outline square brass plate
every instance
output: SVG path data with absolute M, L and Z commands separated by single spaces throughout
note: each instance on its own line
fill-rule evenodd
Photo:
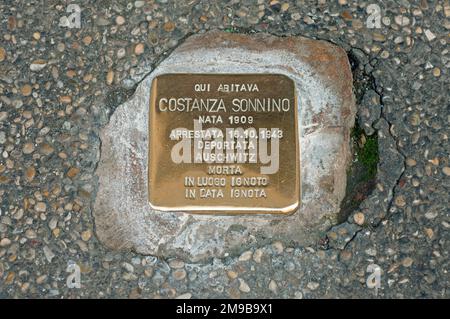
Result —
M 149 203 L 155 209 L 165 211 L 185 211 L 197 213 L 218 214 L 291 213 L 299 206 L 300 197 L 299 150 L 297 119 L 297 101 L 294 81 L 285 76 L 277 74 L 164 74 L 156 77 L 152 82 L 149 121 Z

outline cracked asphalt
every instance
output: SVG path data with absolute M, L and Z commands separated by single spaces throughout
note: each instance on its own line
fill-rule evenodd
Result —
M 3 0 L 0 7 L 0 298 L 450 298 L 449 256 L 450 240 L 450 152 L 449 141 L 450 107 L 449 73 L 450 1 L 360 1 L 338 0 L 295 1 L 261 0 L 200 1 L 196 0 L 97 1 Z M 265 32 L 281 36 L 300 35 L 332 42 L 346 49 L 352 63 L 358 107 L 358 123 L 367 136 L 378 136 L 379 163 L 373 189 L 340 225 L 333 227 L 318 244 L 310 247 L 288 246 L 276 241 L 262 247 L 255 247 L 238 255 L 195 264 L 178 259 L 168 259 L 107 250 L 96 238 L 92 210 L 97 188 L 95 169 L 98 161 L 99 131 L 117 106 L 131 96 L 137 83 L 189 35 L 212 29 L 246 33 Z M 81 11 L 79 25 L 70 19 L 69 4 L 77 4 Z M 66 284 L 75 267 L 80 269 L 80 287 Z M 380 284 L 377 290 L 369 283 L 379 273 Z

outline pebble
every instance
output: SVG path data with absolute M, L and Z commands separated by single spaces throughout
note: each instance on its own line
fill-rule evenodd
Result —
M 450 176 L 450 167 L 447 166 L 442 169 L 443 173 L 447 176 Z
M 86 46 L 90 45 L 92 41 L 92 37 L 90 36 L 85 36 L 82 41 L 83 41 L 83 42 Z
M 12 31 L 16 29 L 17 25 L 17 21 L 16 17 L 11 15 L 10 17 L 9 15 L 7 22 L 8 20 L 7 26 L 9 28 L 7 29 Z
M 418 126 L 420 123 L 420 116 L 417 114 L 412 114 L 411 116 L 410 123 L 414 126 Z
M 69 178 L 73 178 L 79 173 L 80 169 L 75 167 L 72 167 L 68 170 L 67 175 Z
M 425 233 L 429 239 L 432 239 L 434 235 L 434 231 L 430 228 L 425 228 L 424 231 L 425 229 Z
M 22 95 L 25 96 L 30 96 L 32 92 L 32 88 L 29 84 L 25 84 L 27 85 L 22 86 L 21 91 Z
M 175 28 L 175 24 L 173 22 L 169 21 L 170 22 L 166 22 L 163 26 L 164 30 L 167 32 L 172 32 Z
M 48 144 L 47 143 L 43 143 L 40 149 L 40 151 L 41 153 L 46 156 L 50 155 L 54 152 L 54 148 Z
M 283 253 L 284 249 L 283 243 L 279 241 L 277 241 L 273 243 L 272 246 L 277 254 L 279 254 Z
M 40 71 L 46 67 L 47 63 L 45 60 L 34 60 L 30 65 L 30 70 L 34 72 L 36 72 Z
M 247 252 L 242 253 L 238 259 L 240 261 L 247 261 L 251 259 L 252 257 L 252 253 L 253 255 L 252 251 L 248 250 L 250 251 L 245 251 Z
M 185 270 L 183 269 L 176 269 L 173 273 L 173 275 L 174 279 L 179 281 L 185 279 L 187 274 Z
M 73 78 L 77 75 L 77 72 L 74 70 L 70 69 L 66 71 L 66 76 L 72 79 Z M 60 101 L 63 102 L 64 98 L 65 99 L 71 98 L 66 96 L 64 97 L 60 97 Z
M 278 0 L 273 0 L 269 2 L 269 6 L 272 7 L 270 8 L 276 12 L 279 12 L 281 10 L 281 6 Z
M 7 238 L 3 238 L 0 242 L 0 247 L 6 247 L 10 245 L 11 244 L 11 240 Z
M 6 112 L 0 112 L 0 122 L 2 122 L 7 119 L 8 115 L 8 113 Z
M 435 67 L 433 70 L 433 74 L 435 77 L 439 77 L 441 74 L 441 70 L 439 68 Z
M 95 24 L 98 26 L 106 26 L 110 25 L 110 20 L 105 18 L 106 17 L 100 16 L 99 15 L 95 21 Z
M 395 23 L 399 25 L 400 26 L 406 26 L 410 23 L 410 19 L 408 17 L 401 15 L 396 15 L 394 19 Z
M 386 38 L 385 35 L 384 35 L 380 33 L 373 33 L 372 38 L 373 36 L 374 41 L 383 42 L 387 39 Z
M 319 287 L 319 283 L 315 282 L 310 282 L 307 284 L 307 288 L 311 290 L 315 290 Z
M 303 22 L 304 22 L 309 25 L 313 24 L 315 23 L 313 19 L 309 16 L 307 16 L 303 18 Z
M 113 83 L 114 77 L 114 72 L 113 70 L 109 70 L 107 73 L 106 79 L 106 83 L 109 85 L 111 85 Z
M 424 32 L 426 37 L 428 41 L 433 41 L 436 37 L 435 35 L 431 30 L 427 29 Z
M 261 261 L 263 253 L 262 249 L 256 249 L 253 255 L 253 260 L 257 263 L 261 263 Z
M 290 3 L 285 2 L 287 3 L 283 3 L 281 6 L 281 12 L 285 12 L 288 11 L 290 5 L 288 4 Z
M 365 250 L 365 253 L 370 256 L 375 257 L 377 254 L 377 250 L 374 248 L 369 248 Z
M 351 252 L 347 250 L 343 250 L 342 252 L 341 250 L 340 257 L 342 261 L 347 261 L 351 260 L 352 254 Z
M 386 16 L 385 15 L 382 19 L 382 23 L 386 26 L 390 26 L 391 22 L 391 21 L 390 17 Z
M 13 283 L 15 278 L 15 273 L 13 272 L 8 272 L 8 273 L 5 279 L 4 283 L 7 285 L 9 285 Z
M 117 25 L 123 25 L 125 23 L 125 19 L 124 17 L 119 15 L 119 16 L 116 17 L 115 21 Z
M 55 217 L 52 217 L 50 220 L 48 225 L 51 230 L 54 230 L 56 228 L 58 221 L 59 220 Z
M 53 259 L 55 256 L 55 255 L 52 251 L 48 246 L 44 246 L 43 249 L 44 254 L 49 263 L 51 263 Z
M 6 58 L 6 50 L 2 47 L 0 47 L 0 62 L 3 62 Z
M 144 271 L 144 275 L 148 278 L 152 277 L 154 271 L 153 268 L 146 268 Z
M 42 275 L 36 278 L 36 284 L 38 284 L 39 285 L 44 283 L 47 279 L 48 278 L 47 275 Z
M 26 282 L 27 283 L 23 283 L 21 286 L 21 291 L 22 293 L 26 293 L 28 290 L 30 286 L 30 283 Z
M 404 41 L 403 37 L 399 36 L 398 36 L 394 39 L 394 43 L 397 44 L 403 43 Z
M 190 293 L 186 293 L 182 294 L 176 297 L 175 299 L 190 299 L 192 298 L 192 294 Z
M 83 231 L 81 234 L 81 236 L 82 240 L 86 242 L 89 241 L 92 236 L 92 232 L 89 230 L 85 230 L 87 231 Z
M 294 298 L 297 299 L 303 299 L 303 293 L 299 291 L 296 291 L 294 294 Z
M 387 59 L 389 56 L 389 51 L 385 50 L 383 50 L 380 55 L 382 57 L 380 58 Z
M 35 211 L 38 212 L 45 212 L 47 207 L 46 205 L 47 204 L 43 202 L 40 202 L 36 203 L 35 207 Z
M 352 25 L 353 29 L 358 30 L 364 27 L 364 25 L 362 21 L 358 19 L 353 19 L 352 21 Z
M 429 212 L 425 213 L 425 217 L 430 220 L 431 220 L 437 217 L 438 213 L 435 211 L 427 211 Z
M 270 280 L 269 285 L 269 290 L 273 292 L 275 294 L 277 293 L 277 289 L 278 289 L 277 283 L 273 280 Z
M 300 20 L 301 16 L 300 13 L 296 12 L 297 13 L 292 13 L 291 15 L 291 19 L 295 21 L 296 21 Z
M 52 230 L 52 233 L 55 238 L 58 238 L 61 232 L 62 231 L 58 228 L 56 228 Z
M 136 1 L 135 0 L 134 5 L 136 8 L 140 8 L 144 6 L 145 5 L 145 1 L 139 0 L 140 1 Z
M 239 286 L 239 290 L 245 293 L 251 292 L 250 291 L 251 289 L 250 288 L 247 283 L 246 283 L 244 279 L 239 278 L 240 285 Z
M 404 207 L 406 204 L 405 197 L 402 195 L 400 195 L 395 198 L 395 205 L 399 207 Z
M 132 273 L 134 272 L 134 268 L 130 263 L 124 262 L 122 264 L 122 268 L 126 270 L 128 273 Z
M 238 275 L 237 272 L 230 270 L 228 272 L 227 270 L 227 275 L 229 278 L 233 280 L 233 279 L 237 278 Z
M 173 269 L 180 269 L 184 268 L 185 264 L 182 260 L 178 259 L 174 259 L 169 262 L 169 267 Z
M 60 96 L 59 101 L 62 103 L 66 104 L 70 104 L 72 102 L 72 98 L 70 96 L 66 95 L 64 96 Z
M 406 164 L 411 167 L 416 165 L 417 163 L 414 159 L 410 158 L 407 158 L 406 160 Z
M 143 43 L 140 43 L 136 45 L 134 49 L 134 53 L 137 55 L 142 55 L 140 54 L 144 53 L 145 48 Z
M 37 238 L 37 236 L 36 232 L 32 229 L 29 229 L 25 231 L 25 236 L 29 239 L 33 239 Z
M 117 55 L 118 59 L 120 59 L 124 57 L 125 57 L 126 53 L 126 50 L 124 48 L 120 48 L 119 50 L 118 48 Z
M 408 257 L 404 259 L 403 258 L 402 265 L 405 267 L 410 267 L 413 263 L 413 259 L 409 257 Z
M 21 220 L 24 214 L 24 210 L 23 209 L 19 209 L 15 214 L 14 212 L 13 218 L 16 220 Z
M 191 282 L 196 280 L 198 276 L 198 275 L 194 270 L 192 273 L 191 271 L 188 275 L 188 277 Z
M 135 274 L 131 273 L 126 273 L 124 274 L 123 274 L 122 278 L 126 281 L 132 281 L 137 280 L 138 277 Z
M 22 150 L 24 154 L 30 154 L 34 152 L 35 148 L 33 143 L 29 142 L 27 143 L 25 143 L 24 147 L 23 145 L 23 150 Z
M 30 182 L 34 179 L 36 172 L 35 168 L 33 166 L 29 166 L 26 170 L 25 175 L 27 181 Z
M 352 20 L 353 17 L 352 16 L 351 12 L 347 10 L 346 10 L 342 12 L 341 15 L 344 19 L 345 20 L 349 21 Z
M 362 226 L 364 224 L 365 218 L 364 214 L 360 212 L 359 212 L 355 214 L 354 215 L 354 220 L 356 224 Z
M 429 162 L 436 166 L 440 165 L 439 164 L 439 160 L 436 156 L 436 158 L 430 159 Z

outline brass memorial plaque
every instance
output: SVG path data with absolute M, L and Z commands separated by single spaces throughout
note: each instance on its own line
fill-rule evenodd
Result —
M 291 213 L 299 206 L 300 194 L 299 151 L 297 119 L 297 102 L 294 82 L 286 76 L 277 74 L 165 74 L 156 77 L 152 82 L 149 122 L 149 202 L 154 209 L 166 211 L 185 211 L 212 214 Z

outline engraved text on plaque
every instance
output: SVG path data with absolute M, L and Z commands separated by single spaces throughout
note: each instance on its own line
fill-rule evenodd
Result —
M 165 74 L 156 77 L 152 84 L 150 104 L 149 129 L 149 201 L 153 208 L 165 211 L 187 211 L 212 214 L 233 213 L 291 213 L 298 207 L 300 199 L 299 152 L 297 118 L 297 102 L 294 82 L 286 76 L 277 74 Z

